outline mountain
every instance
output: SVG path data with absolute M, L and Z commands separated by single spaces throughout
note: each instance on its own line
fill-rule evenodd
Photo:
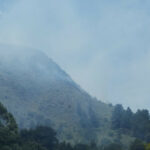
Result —
M 0 101 L 14 116 L 18 124 L 19 128 L 33 128 L 39 125 L 45 125 L 53 127 L 58 133 L 58 138 L 62 141 L 64 140 L 68 142 L 75 143 L 94 141 L 98 143 L 107 143 L 113 140 L 118 139 L 118 134 L 112 130 L 110 126 L 112 110 L 112 106 L 106 104 L 92 97 L 87 93 L 77 84 L 72 80 L 70 76 L 66 73 L 51 59 L 42 52 L 37 50 L 26 48 L 11 46 L 1 45 L 0 48 Z M 127 139 L 126 136 L 123 137 Z

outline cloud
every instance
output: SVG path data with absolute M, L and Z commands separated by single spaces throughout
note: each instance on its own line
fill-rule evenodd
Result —
M 10 4 L 8 3 L 5 8 L 0 18 L 0 42 L 4 43 L 27 46 L 43 50 L 71 75 L 74 80 L 78 82 L 81 86 L 93 95 L 104 101 L 115 103 L 121 103 L 125 106 L 130 106 L 134 109 L 139 108 L 149 108 L 150 104 L 149 99 L 150 99 L 149 88 L 150 82 L 149 78 L 150 74 L 149 68 L 150 64 L 150 47 L 149 43 L 150 27 L 150 12 L 148 7 L 150 3 L 148 0 L 130 0 L 122 1 L 116 0 L 112 1 L 108 0 L 97 0 L 93 1 L 87 0 L 67 0 L 63 1 L 47 0 L 42 1 L 40 0 L 20 0 Z

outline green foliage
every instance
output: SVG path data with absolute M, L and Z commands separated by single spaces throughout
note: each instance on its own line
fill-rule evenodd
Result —
M 145 150 L 145 146 L 143 142 L 140 140 L 137 139 L 131 144 L 130 149 L 131 150 Z
M 132 112 L 130 108 L 127 108 L 127 110 L 123 109 L 124 108 L 120 105 L 116 105 L 112 114 L 112 122 L 111 120 L 112 129 L 118 130 L 123 132 L 121 133 L 129 133 L 133 136 L 142 140 L 147 141 L 145 142 L 150 142 L 150 116 L 148 110 L 139 110 L 135 113 Z
M 146 140 L 149 142 L 150 142 L 148 138 L 150 131 L 150 121 L 149 112 L 146 110 L 139 110 L 134 114 L 133 119 L 133 125 L 132 127 L 134 136 L 136 136 L 136 137 L 141 139 Z
M 74 144 L 79 142 L 83 142 L 87 141 L 87 134 L 89 134 L 89 127 L 90 129 L 90 135 L 98 140 L 103 136 L 99 131 L 102 126 L 107 126 L 110 124 L 103 119 L 110 121 L 111 112 L 112 108 L 105 104 L 93 98 L 87 93 L 83 90 L 55 63 L 44 54 L 38 51 L 27 50 L 24 55 L 24 51 L 20 53 L 21 49 L 19 47 L 19 52 L 17 49 L 17 56 L 19 53 L 19 57 L 14 57 L 13 53 L 9 55 L 10 60 L 0 59 L 0 102 L 2 102 L 14 116 L 20 129 L 34 127 L 41 125 L 44 126 L 52 126 L 56 130 L 58 134 L 58 138 Z M 1 58 L 3 58 L 3 54 L 1 54 Z M 12 47 L 8 48 L 12 50 Z M 89 137 L 89 142 L 91 139 Z
M 122 106 L 123 105 L 117 104 L 119 105 L 116 105 L 112 114 L 112 128 L 115 129 L 121 128 L 122 123 L 122 119 L 124 110 Z
M 38 143 L 42 146 L 48 149 L 48 150 L 53 149 L 55 148 L 58 142 L 57 138 L 56 140 L 56 135 L 55 131 L 52 128 L 48 127 L 44 127 L 40 126 L 34 129 L 26 130 L 22 130 L 20 134 L 21 136 L 22 142 L 26 142 L 35 141 L 33 142 Z
M 60 150 L 74 150 L 72 146 L 68 143 L 62 142 L 63 143 L 59 143 L 57 146 L 57 149 Z
M 48 150 L 39 144 L 35 142 L 31 141 L 32 142 L 23 143 L 21 147 L 21 150 Z
M 121 126 L 125 129 L 126 129 L 130 130 L 132 127 L 132 121 L 133 113 L 129 107 L 128 107 L 126 111 L 124 111 L 122 117 Z
M 8 113 L 6 109 L 0 103 L 0 116 L 1 120 L 0 125 L 1 123 L 0 130 L 0 150 L 99 150 L 99 149 L 95 143 L 91 143 L 90 145 L 84 144 L 78 144 L 74 146 L 72 146 L 68 143 L 62 142 L 64 143 L 59 143 L 56 137 L 56 133 L 52 128 L 48 127 L 40 126 L 33 129 L 26 130 L 22 130 L 19 132 L 15 121 L 13 117 L 10 113 Z M 112 145 L 111 144 L 111 148 L 116 148 L 116 146 Z M 91 115 L 94 115 L 92 110 L 90 110 Z
M 150 143 L 149 143 L 145 145 L 145 149 L 148 150 L 150 150 Z
M 1 103 L 0 106 L 0 149 L 4 150 L 7 149 L 5 150 L 9 149 L 8 150 L 11 148 L 9 147 L 14 147 L 12 148 L 17 150 L 17 148 L 14 148 L 17 142 L 19 137 L 17 127 L 17 125 L 12 115 L 9 113 L 8 112 Z
M 19 132 L 15 121 L 13 117 L 10 113 L 8 113 L 6 109 L 0 103 L 0 113 L 1 111 L 0 119 L 1 117 L 0 124 L 1 124 L 0 129 L 0 150 L 123 150 L 123 147 L 120 142 L 113 143 L 110 141 L 99 147 L 93 142 L 90 144 L 84 144 L 80 143 L 73 146 L 71 144 L 63 142 L 64 143 L 59 143 L 56 137 L 56 132 L 50 127 L 48 127 L 40 126 L 33 129 L 26 130 L 22 130 Z M 135 114 L 132 113 L 128 107 L 127 111 L 123 110 L 121 106 L 117 106 L 117 111 L 122 112 L 121 116 L 129 114 L 136 119 L 142 121 L 146 124 L 146 120 L 149 120 L 148 115 L 149 115 L 145 110 L 143 111 L 139 111 Z M 130 146 L 130 150 L 149 150 L 150 148 L 150 144 L 146 144 L 144 143 L 140 140 L 136 139 Z M 127 129 L 130 126 L 124 126 L 121 124 L 122 120 L 120 121 L 119 119 L 120 123 L 119 123 L 120 128 L 123 127 Z M 119 131 L 118 134 L 118 139 L 121 139 L 121 135 Z M 124 118 L 126 121 L 130 121 L 129 120 L 126 115 Z M 118 121 L 119 118 L 116 117 L 117 122 Z M 141 129 L 142 131 L 145 129 Z
M 106 146 L 105 146 L 103 150 L 122 150 L 122 146 L 119 144 L 114 143 L 110 144 Z

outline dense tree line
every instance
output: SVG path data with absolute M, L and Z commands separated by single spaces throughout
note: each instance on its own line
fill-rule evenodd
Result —
M 111 150 L 121 150 L 121 146 L 116 144 L 114 144 L 108 145 L 104 147 L 99 147 L 94 143 L 88 144 L 77 144 L 73 146 L 71 144 L 63 142 L 64 143 L 60 143 L 56 137 L 56 132 L 50 127 L 44 127 L 40 126 L 33 129 L 27 129 L 19 131 L 16 123 L 15 120 L 11 114 L 6 110 L 2 104 L 0 104 L 0 150 Z
M 0 150 L 123 150 L 121 144 L 117 143 L 112 143 L 108 145 L 98 146 L 95 143 L 85 144 L 80 143 L 73 146 L 71 144 L 63 142 L 61 144 L 56 137 L 56 132 L 50 127 L 46 127 L 40 126 L 33 129 L 27 129 L 19 131 L 15 120 L 11 114 L 6 110 L 2 104 L 0 104 Z M 141 137 L 146 137 L 140 134 L 142 132 L 144 132 L 148 131 L 149 121 L 149 116 L 148 111 L 144 110 L 142 111 L 138 111 L 134 114 L 130 109 L 124 110 L 122 106 L 120 105 L 116 105 L 116 106 L 113 113 L 112 120 L 112 128 L 117 129 L 117 128 L 121 128 L 129 130 L 133 130 L 134 133 Z M 129 150 L 150 150 L 150 144 L 137 139 L 136 139 L 130 146 Z M 134 128 L 136 123 L 139 123 L 138 121 L 145 122 L 140 124 L 140 127 L 138 124 L 136 127 L 139 131 L 139 133 L 136 132 L 132 129 Z M 132 122 L 133 120 L 137 122 Z M 145 129 L 143 129 L 143 125 Z
M 94 142 L 88 145 L 84 144 L 79 144 L 72 146 L 71 144 L 63 142 L 64 143 L 59 143 L 58 139 L 56 137 L 56 132 L 50 127 L 46 127 L 40 126 L 33 129 L 26 129 L 19 131 L 15 120 L 13 116 L 8 112 L 4 106 L 0 103 L 0 150 L 99 150 L 99 149 Z
M 112 114 L 112 118 L 111 122 L 112 126 L 112 129 L 116 130 L 120 130 L 120 128 L 122 132 L 126 132 L 131 134 L 133 136 L 139 139 L 143 140 L 147 142 L 150 142 L 150 116 L 148 110 L 137 110 L 137 112 L 135 113 L 132 112 L 130 108 L 127 108 L 126 110 L 122 107 L 123 106 L 119 104 L 115 106 Z

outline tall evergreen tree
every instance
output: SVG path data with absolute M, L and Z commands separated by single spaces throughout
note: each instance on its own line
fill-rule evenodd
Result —
M 114 109 L 113 113 L 112 114 L 112 129 L 116 129 L 121 128 L 123 114 L 124 112 L 123 106 L 119 104 L 115 106 Z

